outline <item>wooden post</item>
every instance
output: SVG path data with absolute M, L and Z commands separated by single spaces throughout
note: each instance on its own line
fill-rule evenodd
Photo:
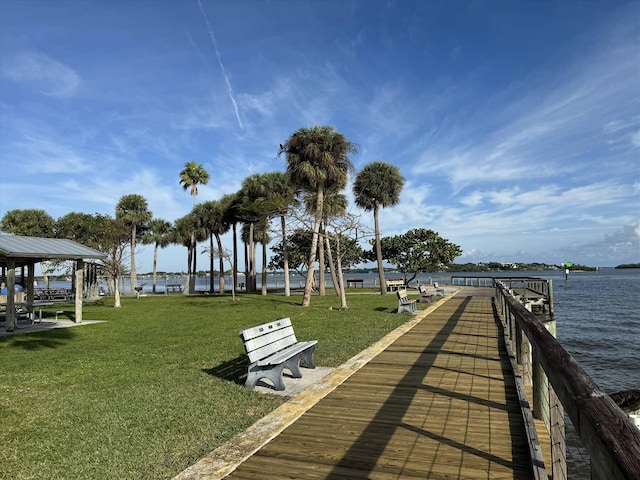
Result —
M 77 260 L 75 275 L 75 323 L 82 323 L 82 303 L 83 299 L 84 271 L 84 264 L 83 260 Z
M 15 329 L 16 323 L 15 300 L 15 260 L 11 259 L 8 259 L 7 283 L 6 287 L 7 295 L 6 318 L 6 331 L 11 332 Z
M 549 410 L 550 430 L 549 430 L 551 445 L 551 468 L 552 478 L 563 480 L 567 479 L 566 446 L 564 412 L 564 408 L 551 385 L 549 385 Z

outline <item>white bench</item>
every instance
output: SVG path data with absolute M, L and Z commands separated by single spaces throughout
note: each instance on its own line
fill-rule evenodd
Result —
M 397 294 L 399 302 L 398 305 L 398 309 L 397 313 L 401 313 L 406 312 L 413 313 L 417 313 L 416 300 L 409 300 L 406 288 L 401 290 L 398 290 Z
M 300 361 L 303 360 L 307 368 L 314 369 L 313 354 L 316 348 L 317 340 L 298 342 L 289 317 L 239 331 L 239 335 L 243 342 L 246 353 L 249 359 L 248 372 L 245 387 L 254 388 L 259 379 L 265 378 L 271 380 L 276 391 L 284 391 L 285 387 L 282 376 L 285 368 L 289 370 L 293 378 L 301 378 Z

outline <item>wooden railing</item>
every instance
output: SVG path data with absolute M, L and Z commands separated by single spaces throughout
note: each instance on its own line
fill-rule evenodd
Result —
M 640 475 L 640 431 L 610 397 L 602 391 L 554 337 L 546 325 L 519 302 L 503 279 L 496 277 L 495 282 L 497 310 L 503 320 L 525 384 L 533 388 L 533 413 L 535 418 L 544 420 L 551 443 L 551 459 L 547 469 L 554 480 L 567 478 L 564 414 L 566 412 L 590 457 L 592 479 L 598 480 L 639 479 Z

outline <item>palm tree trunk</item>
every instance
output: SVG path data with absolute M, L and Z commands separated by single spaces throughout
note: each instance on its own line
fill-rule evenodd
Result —
M 309 258 L 304 292 L 302 306 L 307 307 L 310 305 L 311 292 L 314 279 L 314 274 L 316 259 L 316 252 L 318 244 L 318 240 L 320 225 L 323 214 L 323 200 L 324 192 L 322 187 L 319 187 L 317 197 L 316 210 L 315 215 L 316 215 Z
M 232 295 L 235 300 L 235 290 L 237 286 L 238 270 L 238 253 L 237 238 L 236 223 L 234 222 L 232 226 L 233 240 L 233 256 L 232 279 Z
M 216 234 L 216 239 L 218 247 L 219 259 L 219 292 L 221 295 L 224 294 L 225 283 L 224 278 L 224 261 L 222 247 L 221 239 L 219 234 Z M 213 275 L 211 279 L 213 285 Z
M 336 296 L 340 296 L 340 288 L 338 283 L 338 279 L 336 275 L 336 270 L 333 258 L 329 235 L 327 233 L 325 236 L 326 250 L 328 258 L 329 267 L 335 292 L 336 292 Z
M 251 293 L 255 292 L 256 283 L 255 282 L 255 276 L 256 272 L 255 259 L 254 222 L 251 222 L 249 227 L 249 275 L 246 280 L 247 282 L 247 291 Z
M 261 294 L 266 297 L 267 293 L 267 244 L 265 241 L 262 245 L 262 271 L 261 290 Z
M 214 287 L 213 283 L 214 273 L 214 257 L 215 257 L 214 253 L 213 234 L 211 233 L 209 234 L 210 240 L 210 247 L 209 251 L 210 255 L 210 270 L 209 275 L 210 279 L 209 284 L 209 291 L 210 293 L 214 293 Z
M 283 256 L 284 270 L 285 292 L 286 297 L 290 296 L 290 284 L 289 273 L 288 254 L 286 234 L 285 223 L 285 218 L 283 214 L 281 217 L 282 243 L 283 245 Z
M 326 296 L 325 285 L 325 260 L 324 241 L 326 225 L 325 227 L 324 221 L 321 225 L 319 235 L 322 236 L 318 239 L 319 273 L 319 296 Z
M 387 291 L 386 286 L 383 266 L 382 261 L 382 257 L 380 236 L 379 221 L 378 217 L 379 211 L 379 205 L 376 203 L 374 207 L 374 221 L 375 235 L 376 253 L 378 269 L 381 295 L 386 295 Z
M 157 258 L 158 250 L 159 246 L 157 241 L 154 248 L 153 265 L 152 289 L 152 291 L 155 295 L 156 292 L 157 276 Z
M 137 276 L 135 258 L 136 237 L 137 231 L 135 223 L 132 225 L 131 232 L 130 248 L 131 250 L 130 254 L 131 256 L 131 269 L 130 273 L 131 287 L 131 291 L 134 292 L 137 285 Z
M 341 262 L 340 241 L 341 234 L 339 232 L 336 237 L 336 249 L 337 263 L 337 267 L 339 278 L 340 291 L 341 305 L 341 310 L 345 310 L 349 308 L 346 301 L 346 297 L 344 279 L 343 275 Z

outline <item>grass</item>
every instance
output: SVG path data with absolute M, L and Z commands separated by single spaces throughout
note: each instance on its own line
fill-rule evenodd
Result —
M 291 317 L 299 340 L 315 339 L 319 341 L 315 356 L 316 365 L 336 367 L 370 345 L 407 320 L 407 316 L 395 314 L 398 299 L 392 295 L 349 295 L 349 311 L 335 310 L 340 301 L 334 296 L 314 297 L 310 308 L 301 308 L 300 297 L 241 295 L 235 303 L 229 296 L 153 296 L 123 299 L 121 309 L 114 309 L 110 297 L 84 306 L 83 317 L 87 320 L 104 320 L 104 323 L 3 338 L 0 345 L 0 477 L 16 479 L 40 478 L 57 479 L 79 478 L 94 479 L 134 478 L 141 479 L 170 478 L 280 405 L 285 399 L 243 388 L 247 365 L 238 330 L 283 317 Z M 57 309 L 73 311 L 71 305 Z

